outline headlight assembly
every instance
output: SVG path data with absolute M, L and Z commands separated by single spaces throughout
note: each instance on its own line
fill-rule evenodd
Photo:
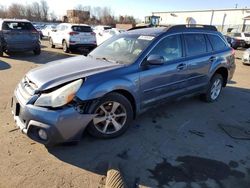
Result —
M 38 106 L 51 107 L 60 107 L 72 101 L 77 91 L 78 91 L 82 84 L 83 80 L 81 79 L 79 79 L 64 86 L 50 93 L 42 94 L 41 95 L 36 101 L 34 105 Z

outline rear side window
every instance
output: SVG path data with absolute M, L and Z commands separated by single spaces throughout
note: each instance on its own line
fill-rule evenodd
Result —
M 166 61 L 168 61 L 178 59 L 182 57 L 182 47 L 180 37 L 179 35 L 172 35 L 174 36 L 169 36 L 164 39 L 152 50 L 150 54 L 158 55 L 163 56 Z
M 5 30 L 32 30 L 36 29 L 34 27 L 31 23 L 27 22 L 3 22 L 2 29 Z
M 189 56 L 193 56 L 203 54 L 207 52 L 207 49 L 206 42 L 205 38 L 203 34 L 184 34 L 185 45 L 186 51 L 186 55 Z
M 245 37 L 250 37 L 250 33 L 244 33 Z
M 72 26 L 72 30 L 78 32 L 92 32 L 92 31 L 91 27 L 87 26 Z
M 215 51 L 222 50 L 226 48 L 227 46 L 223 40 L 217 35 L 208 35 L 208 37 L 211 43 L 214 50 Z
M 241 37 L 241 33 L 234 33 L 233 36 L 236 37 Z
M 105 25 L 104 30 L 112 29 L 112 27 L 106 26 Z

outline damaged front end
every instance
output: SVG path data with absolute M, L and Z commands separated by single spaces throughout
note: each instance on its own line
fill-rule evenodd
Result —
M 78 80 L 67 83 L 45 91 L 39 91 L 34 83 L 25 77 L 18 85 L 14 93 L 14 96 L 12 100 L 12 111 L 16 123 L 23 133 L 27 134 L 27 136 L 34 140 L 47 146 L 65 142 L 79 141 L 83 132 L 89 123 L 95 116 L 94 114 L 88 114 L 87 109 L 90 102 L 88 101 L 82 101 L 76 97 L 76 93 L 81 86 L 83 82 Z

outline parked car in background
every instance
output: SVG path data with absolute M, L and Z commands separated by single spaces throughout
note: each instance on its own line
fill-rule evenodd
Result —
M 250 45 L 250 33 L 246 33 L 242 32 L 241 33 L 237 32 L 236 33 L 232 33 L 231 36 L 235 38 L 240 40 L 244 40 L 246 44 L 245 47 L 249 47 Z
M 245 47 L 246 45 L 245 41 L 243 39 L 239 39 L 225 35 L 224 35 L 227 41 L 230 45 L 232 48 L 236 49 L 240 47 Z
M 250 48 L 248 48 L 248 49 L 244 51 L 242 60 L 243 64 L 247 64 L 250 65 Z
M 92 28 L 88 25 L 82 24 L 78 24 L 62 23 L 57 26 L 56 29 L 51 31 L 49 40 L 51 48 L 55 48 L 55 46 L 62 46 L 65 53 L 67 53 L 75 49 L 77 49 L 83 51 L 88 51 L 88 52 L 92 50 L 97 46 L 96 41 L 96 35 L 93 31 Z
M 38 31 L 40 39 L 43 39 L 43 35 L 42 30 L 43 26 L 40 26 L 34 25 L 35 29 Z
M 105 30 L 112 29 L 112 27 L 107 25 L 99 25 L 92 27 L 94 28 L 93 31 L 97 34 L 101 33 Z
M 108 39 L 115 35 L 120 34 L 120 31 L 118 29 L 114 28 L 110 29 L 104 30 L 103 31 L 98 33 L 99 34 L 96 34 L 97 41 L 97 45 L 99 45 Z
M 79 141 L 85 128 L 92 135 L 99 138 L 111 138 L 119 136 L 126 131 L 132 121 L 137 115 L 154 106 L 163 102 L 181 97 L 200 94 L 206 102 L 214 102 L 219 98 L 222 89 L 233 76 L 235 69 L 234 51 L 229 45 L 221 33 L 213 26 L 196 26 L 177 25 L 177 26 L 140 29 L 130 31 L 114 36 L 92 51 L 87 57 L 79 56 L 53 62 L 36 68 L 28 72 L 17 86 L 12 103 L 13 115 L 18 127 L 31 138 L 45 145 L 51 145 L 64 142 Z M 122 47 L 114 50 L 115 44 L 121 44 Z
M 51 25 L 47 25 L 41 30 L 43 37 L 45 37 L 49 38 L 51 34 L 52 31 L 56 29 L 56 25 L 49 24 Z
M 40 43 L 39 38 L 39 33 L 34 27 L 28 20 L 20 19 L 0 19 L 0 56 L 3 56 L 3 52 L 20 51 L 33 51 L 35 55 L 39 55 L 41 51 Z

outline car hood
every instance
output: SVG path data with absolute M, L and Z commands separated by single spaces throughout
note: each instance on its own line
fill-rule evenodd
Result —
M 29 81 L 35 84 L 38 91 L 45 90 L 52 88 L 64 83 L 81 78 L 84 78 L 91 75 L 105 71 L 121 67 L 122 65 L 101 60 L 97 60 L 89 57 L 80 56 L 73 57 L 54 61 L 40 67 L 30 70 L 26 75 Z

